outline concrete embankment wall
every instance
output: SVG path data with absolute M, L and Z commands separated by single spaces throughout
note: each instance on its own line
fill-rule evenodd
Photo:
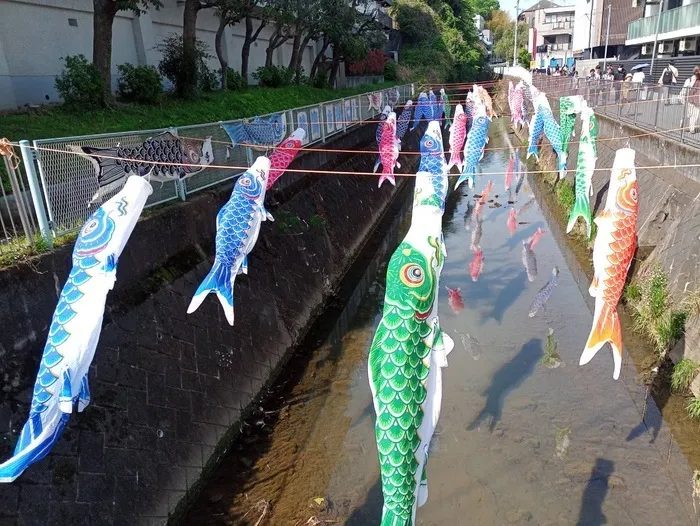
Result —
M 353 263 L 362 246 L 394 199 L 407 195 L 411 179 L 398 177 L 396 189 L 387 184 L 378 190 L 376 176 L 285 174 L 278 189 L 268 194 L 267 204 L 276 221 L 263 223 L 257 245 L 249 258 L 249 275 L 238 277 L 235 287 L 235 325 L 230 328 L 214 295 L 208 298 L 195 314 L 185 314 L 194 290 L 208 272 L 213 261 L 216 212 L 229 199 L 232 183 L 151 214 L 138 224 L 120 260 L 115 291 L 108 297 L 104 327 L 90 374 L 92 403 L 84 413 L 73 415 L 64 434 L 51 453 L 12 484 L 0 484 L 0 524 L 162 524 L 201 475 L 215 465 L 249 404 L 280 368 L 292 348 L 298 343 Z M 70 269 L 70 245 L 20 265 L 0 271 L 0 413 L 0 460 L 8 458 L 28 413 L 33 384 L 57 297 Z M 296 159 L 292 169 L 371 171 L 375 155 L 310 152 Z M 326 145 L 336 150 L 373 148 L 376 124 L 356 128 Z M 402 156 L 403 171 L 414 172 L 419 156 Z M 416 132 L 404 140 L 404 151 L 416 151 Z
M 696 168 L 673 168 L 677 164 L 700 164 L 700 151 L 601 115 L 596 115 L 599 128 L 597 170 L 593 178 L 592 210 L 594 215 L 604 207 L 607 196 L 610 174 L 616 151 L 621 148 L 630 147 L 636 151 L 635 162 L 639 188 L 640 204 L 638 220 L 638 243 L 641 253 L 650 254 L 635 271 L 642 276 L 657 264 L 669 275 L 669 290 L 675 302 L 680 303 L 689 293 L 700 289 L 700 180 Z M 684 356 L 700 363 L 700 320 L 696 317 L 687 320 L 685 336 L 670 353 L 675 362 Z M 544 137 L 540 144 L 540 168 L 548 170 L 556 168 L 556 157 L 548 141 Z M 573 184 L 578 148 L 580 123 L 569 147 L 567 184 Z M 558 119 L 559 97 L 547 97 Z M 527 127 L 516 134 L 527 148 Z M 506 108 L 507 79 L 501 93 L 502 107 Z M 645 169 L 640 167 L 661 165 L 666 167 Z

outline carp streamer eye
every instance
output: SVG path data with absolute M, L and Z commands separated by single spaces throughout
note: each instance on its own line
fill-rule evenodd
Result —
M 428 139 L 424 143 L 426 147 L 429 148 L 433 147 L 434 143 L 432 140 Z
M 93 232 L 99 225 L 99 221 L 97 219 L 93 219 L 87 223 L 84 227 L 82 233 L 83 235 L 87 235 Z
M 636 188 L 632 188 L 630 194 L 632 199 L 636 202 L 638 198 L 637 191 L 637 189 Z
M 466 119 L 466 115 L 464 114 L 460 114 L 459 117 L 459 119 L 464 120 Z
M 250 178 L 246 177 L 239 179 L 239 184 L 244 187 L 247 187 L 251 185 L 251 181 Z
M 408 264 L 403 267 L 401 272 L 400 277 L 403 283 L 411 287 L 417 287 L 421 285 L 424 280 L 423 271 L 419 265 L 415 264 Z
M 199 160 L 199 156 L 197 152 L 191 150 L 189 154 L 189 156 L 190 160 L 194 163 L 197 163 Z

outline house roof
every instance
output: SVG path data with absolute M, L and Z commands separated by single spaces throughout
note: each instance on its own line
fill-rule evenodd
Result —
M 541 0 L 532 6 L 520 12 L 522 13 L 535 11 L 541 9 L 556 7 L 560 7 L 560 5 L 555 3 L 548 0 Z

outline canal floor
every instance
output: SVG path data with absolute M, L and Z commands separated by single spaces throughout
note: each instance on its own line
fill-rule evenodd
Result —
M 469 524 L 488 526 L 510 524 L 562 525 L 693 525 L 690 477 L 678 481 L 671 463 L 690 473 L 681 454 L 665 455 L 648 431 L 625 383 L 635 372 L 627 359 L 620 382 L 612 380 L 613 360 L 607 345 L 585 368 L 577 365 L 592 322 L 592 313 L 568 264 L 572 260 L 566 246 L 558 241 L 527 181 L 514 178 L 509 191 L 504 190 L 504 176 L 478 176 L 474 191 L 462 186 L 450 195 L 444 225 L 447 256 L 441 279 L 440 324 L 456 343 L 443 372 L 442 411 L 431 449 L 428 471 L 429 501 L 416 513 L 418 526 Z M 374 432 L 374 414 L 367 376 L 367 355 L 382 309 L 385 271 L 390 249 L 351 320 L 334 329 L 335 336 L 303 356 L 298 379 L 265 408 L 217 471 L 185 520 L 185 524 L 316 525 L 320 524 L 379 525 L 382 500 Z M 502 121 L 492 123 L 490 147 L 480 165 L 481 172 L 505 172 L 509 157 L 506 127 Z M 529 318 L 532 301 L 549 279 L 555 266 L 559 269 L 558 282 L 544 308 Z M 548 331 L 552 329 L 560 360 L 543 364 Z M 455 313 L 444 287 L 460 288 L 465 308 Z M 475 199 L 491 180 L 495 185 L 478 218 L 474 209 Z M 524 255 L 523 244 L 540 228 L 545 232 L 530 254 Z M 483 251 L 483 269 L 475 280 L 478 265 L 471 265 L 478 247 Z M 394 232 L 394 247 L 406 230 Z M 518 211 L 514 221 L 510 209 Z

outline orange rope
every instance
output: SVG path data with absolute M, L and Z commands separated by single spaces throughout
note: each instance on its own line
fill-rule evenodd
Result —
M 14 144 L 10 142 L 7 138 L 0 138 L 0 156 L 6 157 L 9 163 L 12 170 L 16 170 L 20 164 L 20 160 L 14 150 Z

